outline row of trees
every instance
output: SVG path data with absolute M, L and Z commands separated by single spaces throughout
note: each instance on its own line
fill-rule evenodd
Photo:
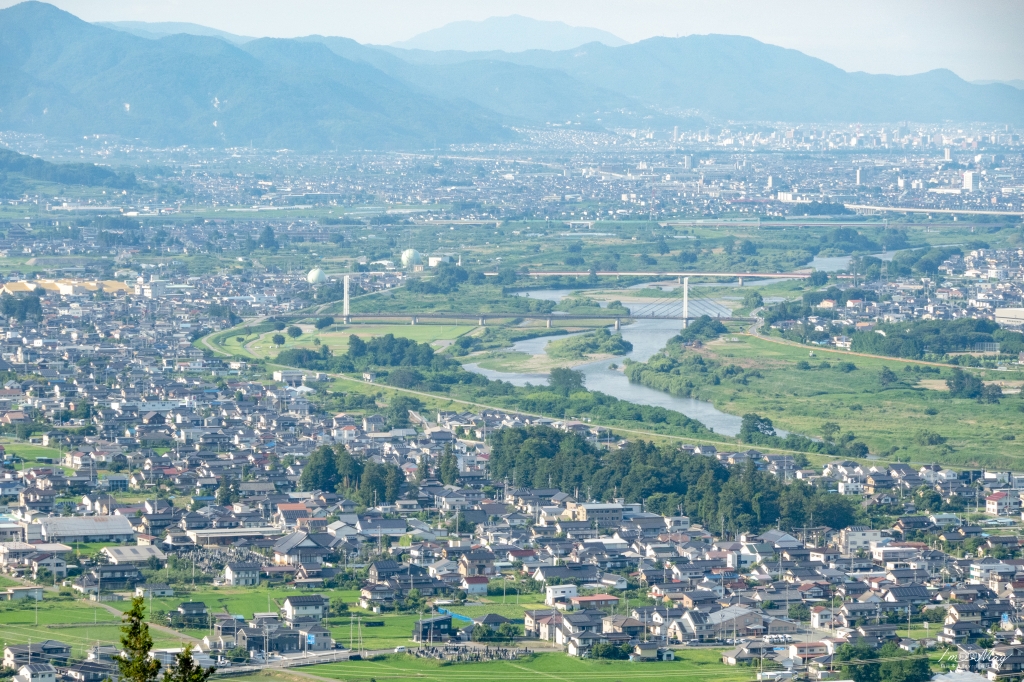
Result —
M 10 294 L 4 293 L 0 295 L 0 312 L 4 317 L 16 319 L 20 321 L 24 321 L 28 318 L 36 319 L 41 318 L 43 312 L 39 295 L 33 294 L 14 296 Z
M 834 660 L 841 665 L 843 678 L 859 682 L 927 682 L 932 676 L 927 655 L 921 654 L 913 654 L 902 649 L 894 642 L 889 642 L 879 649 L 875 649 L 866 644 L 851 645 L 846 643 L 836 649 Z
M 340 372 L 362 371 L 371 368 L 418 368 L 437 371 L 453 369 L 457 364 L 450 358 L 435 355 L 434 350 L 429 344 L 416 342 L 405 338 L 396 338 L 392 333 L 365 341 L 356 335 L 349 336 L 348 348 L 345 355 L 335 356 L 325 344 L 318 349 L 296 348 L 282 351 L 274 361 L 279 364 L 323 371 Z M 286 332 L 294 338 L 298 337 L 290 330 L 301 331 L 295 326 Z
M 881 325 L 878 330 L 884 332 L 884 336 L 874 332 L 859 332 L 853 335 L 851 350 L 868 353 L 913 359 L 920 359 L 927 353 L 942 355 L 947 353 L 973 350 L 976 344 L 1000 342 L 1000 351 L 1016 353 L 1024 349 L 1024 335 L 1000 329 L 995 322 L 983 319 L 960 318 L 955 320 L 919 320 L 907 323 Z
M 398 499 L 405 477 L 401 469 L 393 464 L 380 464 L 370 460 L 363 461 L 352 457 L 344 446 L 339 444 L 333 447 L 323 446 L 313 451 L 302 472 L 299 483 L 302 491 L 335 491 L 368 506 L 380 504 L 391 504 Z
M 773 475 L 759 470 L 753 462 L 736 469 L 729 469 L 716 460 L 692 455 L 645 441 L 634 441 L 621 450 L 603 451 L 579 436 L 546 427 L 528 427 L 497 431 L 492 438 L 491 472 L 494 481 L 508 480 L 510 484 L 537 487 L 557 487 L 582 499 L 606 500 L 621 497 L 630 502 L 643 502 L 649 511 L 669 515 L 682 513 L 708 527 L 734 532 L 753 531 L 778 525 L 788 529 L 814 525 L 842 528 L 852 524 L 856 517 L 855 507 L 845 496 L 829 495 L 821 489 L 799 481 L 786 484 Z
M 867 445 L 855 440 L 856 436 L 851 430 L 839 436 L 841 429 L 838 424 L 827 422 L 822 426 L 823 441 L 815 441 L 803 435 L 790 433 L 785 438 L 777 435 L 771 419 L 754 413 L 748 413 L 743 416 L 738 437 L 744 443 L 800 452 L 812 452 L 823 453 L 835 456 L 861 458 L 870 454 Z M 806 457 L 799 455 L 802 461 L 806 463 Z M 803 468 L 803 464 L 798 464 L 798 468 Z

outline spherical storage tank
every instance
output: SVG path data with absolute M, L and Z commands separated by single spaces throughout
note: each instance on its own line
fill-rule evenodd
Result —
M 422 259 L 420 253 L 414 249 L 407 249 L 401 253 L 401 261 L 403 268 L 408 268 L 413 266 L 422 264 Z
M 327 282 L 327 277 L 323 270 L 319 268 L 315 268 L 309 272 L 307 276 L 307 282 L 310 284 L 323 284 Z

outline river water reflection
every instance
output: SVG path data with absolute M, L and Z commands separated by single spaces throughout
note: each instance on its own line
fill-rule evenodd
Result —
M 611 364 L 622 365 L 621 357 L 588 363 L 574 368 L 586 375 L 586 387 L 637 404 L 661 407 L 679 412 L 702 423 L 717 433 L 730 436 L 738 435 L 742 421 L 741 417 L 722 412 L 706 401 L 673 396 L 665 392 L 629 382 L 621 369 L 609 369 Z M 645 362 L 666 345 L 667 341 L 681 330 L 681 320 L 648 320 L 642 319 L 621 328 L 623 338 L 633 344 L 633 351 L 626 357 L 639 362 Z M 490 379 L 506 381 L 518 386 L 547 384 L 548 375 L 540 373 L 511 373 L 485 369 L 472 362 L 465 365 L 466 370 L 478 373 Z M 851 256 L 815 257 L 806 267 L 829 272 L 843 271 L 849 268 Z M 533 355 L 544 354 L 547 343 L 553 340 L 568 338 L 564 335 L 531 339 L 513 344 L 514 350 Z M 575 290 L 572 289 L 518 291 L 517 295 L 543 300 L 560 301 Z M 873 255 L 883 260 L 891 260 L 895 252 Z M 762 280 L 757 283 L 763 285 L 785 280 Z M 788 432 L 777 430 L 778 435 L 785 437 Z M 701 283 L 706 286 L 723 286 L 715 283 Z M 630 288 L 643 288 L 651 285 L 642 284 Z
M 637 404 L 662 407 L 679 412 L 702 423 L 720 434 L 734 436 L 740 431 L 741 417 L 722 412 L 708 402 L 687 398 L 676 397 L 664 392 L 629 382 L 621 369 L 612 370 L 608 368 L 613 363 L 621 366 L 622 358 L 614 358 L 588 363 L 574 368 L 586 375 L 586 387 Z M 639 362 L 646 361 L 665 346 L 668 340 L 681 330 L 681 320 L 639 320 L 621 328 L 623 338 L 633 344 L 633 351 L 626 357 Z M 542 385 L 547 383 L 548 374 L 530 373 L 510 373 L 484 369 L 474 364 L 466 364 L 466 369 L 483 375 L 490 379 L 508 381 L 520 387 L 527 384 Z M 520 341 L 513 345 L 515 350 L 536 355 L 544 353 L 544 347 L 551 340 L 567 338 L 563 336 L 554 336 Z

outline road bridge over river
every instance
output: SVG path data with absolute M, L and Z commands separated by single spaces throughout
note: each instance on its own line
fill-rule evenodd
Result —
M 519 313 L 511 312 L 480 313 L 472 314 L 452 312 L 440 312 L 418 313 L 414 312 L 396 313 L 351 313 L 344 323 L 365 322 L 407 321 L 411 324 L 436 323 L 462 324 L 474 322 L 483 327 L 488 321 L 495 322 L 514 320 L 543 320 L 549 328 L 554 322 L 589 321 L 605 321 L 618 330 L 623 321 L 642 319 L 682 320 L 679 302 L 674 302 L 674 308 L 657 309 L 634 314 L 624 312 L 622 315 L 606 314 Z M 715 316 L 718 320 L 751 323 L 757 318 L 749 317 Z M 696 315 L 689 318 L 691 320 L 701 315 Z
M 689 272 L 675 271 L 654 272 L 612 271 L 544 271 L 530 270 L 519 274 L 532 277 L 556 276 L 577 277 L 584 277 L 594 274 L 598 276 L 630 276 L 660 278 L 666 279 L 675 278 L 679 280 L 686 277 L 702 277 L 738 279 L 741 285 L 744 279 L 808 279 L 813 272 L 766 273 L 750 272 L 703 272 L 693 271 Z M 485 272 L 484 276 L 498 276 L 499 272 Z

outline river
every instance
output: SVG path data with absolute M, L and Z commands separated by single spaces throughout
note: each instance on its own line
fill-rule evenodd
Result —
M 702 423 L 717 433 L 730 436 L 738 435 L 742 418 L 722 412 L 706 401 L 677 397 L 661 391 L 630 382 L 620 369 L 608 369 L 611 364 L 622 365 L 622 358 L 613 358 L 580 365 L 574 368 L 586 376 L 586 387 L 637 404 L 662 407 L 679 412 Z M 621 328 L 623 338 L 633 344 L 633 351 L 625 357 L 644 363 L 665 346 L 668 340 L 681 330 L 681 320 L 639 320 Z M 466 364 L 465 368 L 494 380 L 507 381 L 517 386 L 547 384 L 548 374 L 502 372 L 481 368 L 475 364 Z M 544 348 L 549 341 L 566 338 L 564 335 L 538 338 L 518 342 L 513 345 L 514 350 L 535 355 L 544 353 Z
M 586 375 L 586 388 L 604 393 L 629 402 L 674 410 L 699 421 L 717 433 L 730 436 L 737 436 L 742 421 L 741 417 L 722 412 L 709 402 L 673 396 L 661 391 L 630 382 L 620 369 L 609 369 L 613 363 L 621 367 L 622 357 L 578 365 L 575 369 Z M 637 362 L 645 362 L 661 349 L 681 328 L 681 321 L 641 319 L 621 328 L 622 337 L 633 344 L 633 351 L 625 356 Z M 541 373 L 511 373 L 481 368 L 475 363 L 463 365 L 467 370 L 483 375 L 490 379 L 506 381 L 518 386 L 547 384 L 548 375 Z M 828 272 L 848 270 L 852 256 L 832 257 L 815 257 L 807 267 Z M 536 355 L 544 354 L 547 343 L 553 340 L 568 338 L 564 335 L 530 339 L 512 344 L 515 351 Z M 516 295 L 558 302 L 578 289 L 542 289 L 516 292 Z M 891 260 L 896 251 L 872 255 L 883 260 Z M 728 315 L 729 311 L 723 307 L 722 311 L 708 310 L 711 315 Z M 758 280 L 759 286 L 786 280 Z M 653 286 L 649 284 L 638 284 L 629 289 L 640 289 Z M 700 283 L 693 286 L 724 286 L 716 283 Z M 677 288 L 680 284 L 657 287 L 665 290 Z M 785 437 L 787 432 L 777 429 L 777 435 Z M 690 303 L 700 305 L 699 298 Z

